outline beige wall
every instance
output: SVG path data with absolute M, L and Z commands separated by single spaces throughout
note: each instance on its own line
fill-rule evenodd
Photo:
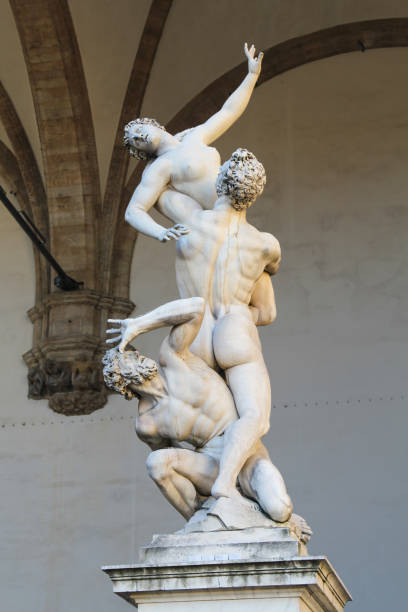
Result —
M 314 531 L 310 552 L 328 555 L 356 599 L 349 609 L 370 612 L 383 610 L 391 599 L 396 610 L 404 607 L 402 536 L 407 498 L 403 492 L 406 424 L 406 295 L 408 156 L 407 86 L 405 77 L 408 49 L 390 49 L 339 56 L 292 71 L 258 88 L 244 118 L 218 143 L 224 157 L 239 145 L 249 147 L 264 162 L 268 177 L 266 193 L 250 213 L 253 223 L 280 238 L 284 262 L 275 282 L 278 304 L 278 322 L 261 333 L 276 405 L 267 442 L 272 456 L 284 475 L 298 511 L 309 521 Z M 135 437 L 131 428 L 135 405 L 113 397 L 106 408 L 93 415 L 73 419 L 52 414 L 43 402 L 28 401 L 21 354 L 30 346 L 30 326 L 23 312 L 33 304 L 32 256 L 29 243 L 4 211 L 0 210 L 0 277 L 2 285 L 0 362 L 2 366 L 1 448 L 3 536 L 1 551 L 2 598 L 6 612 L 20 612 L 28 606 L 37 612 L 123 611 L 129 606 L 111 594 L 110 584 L 98 569 L 101 564 L 137 561 L 137 547 L 149 540 L 151 533 L 177 529 L 181 522 L 148 480 L 143 463 L 148 450 Z M 175 247 L 140 238 L 136 246 L 132 275 L 132 296 L 140 313 L 176 296 L 170 252 Z M 158 331 L 153 338 L 143 337 L 138 347 L 154 357 L 161 335 Z
M 200 5 L 199 11 L 197 0 L 175 0 L 159 48 L 144 101 L 143 112 L 148 116 L 156 116 L 163 124 L 171 119 L 185 103 L 215 79 L 244 60 L 243 51 L 243 41 L 254 42 L 259 49 L 265 49 L 292 38 L 341 24 L 363 20 L 400 17 L 407 17 L 407 7 L 398 0 L 306 0 L 292 0 L 288 3 L 280 0 L 256 0 L 252 3 L 247 0 L 208 0 Z

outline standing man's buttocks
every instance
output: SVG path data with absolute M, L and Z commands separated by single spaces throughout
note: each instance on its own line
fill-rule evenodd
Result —
M 228 370 L 229 368 L 249 362 L 263 360 L 262 355 L 262 350 L 258 332 L 247 306 L 245 309 L 239 306 L 232 306 L 227 314 L 219 317 L 215 323 L 213 333 L 213 345 L 215 358 L 219 367 L 223 370 Z

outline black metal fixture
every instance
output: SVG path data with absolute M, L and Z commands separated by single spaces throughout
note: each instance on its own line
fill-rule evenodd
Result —
M 64 291 L 72 291 L 80 289 L 84 282 L 79 282 L 68 276 L 51 254 L 45 245 L 46 241 L 44 237 L 29 217 L 23 211 L 19 212 L 8 198 L 4 190 L 0 185 L 0 198 L 7 209 L 31 240 L 35 246 L 47 260 L 57 273 L 54 282 L 55 286 Z
M 360 48 L 361 52 L 365 52 L 367 48 L 365 42 L 362 40 L 360 39 L 357 41 Z

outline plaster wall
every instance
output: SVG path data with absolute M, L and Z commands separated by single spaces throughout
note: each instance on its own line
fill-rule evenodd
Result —
M 197 4 L 188 0 L 174 0 L 152 70 L 143 105 L 143 114 L 155 117 L 163 124 L 170 120 L 186 103 L 215 79 L 245 59 L 243 52 L 243 42 L 254 43 L 258 49 L 265 49 L 290 39 L 335 26 L 358 21 L 403 17 L 407 17 L 407 7 L 398 0 L 329 0 L 291 0 L 290 4 L 277 0 L 257 0 L 252 4 L 245 0 L 208 0 L 197 12 Z
M 408 49 L 390 49 L 340 56 L 298 68 L 259 87 L 245 116 L 218 144 L 224 158 L 239 145 L 253 150 L 266 166 L 268 181 L 264 196 L 249 213 L 254 224 L 280 238 L 284 261 L 274 283 L 278 302 L 278 320 L 261 334 L 275 402 L 267 443 L 274 460 L 284 474 L 297 511 L 307 519 L 315 532 L 309 552 L 327 555 L 355 597 L 350 610 L 380 612 L 392 601 L 394 609 L 404 609 L 404 524 L 407 495 L 403 488 L 406 457 L 406 342 L 407 250 L 408 136 L 406 68 Z M 9 612 L 21 612 L 28 607 L 37 612 L 100 611 L 115 612 L 130 606 L 111 594 L 111 585 L 98 568 L 101 564 L 135 562 L 139 545 L 148 542 L 152 533 L 176 530 L 182 523 L 146 476 L 144 465 L 147 449 L 136 439 L 131 425 L 136 406 L 115 396 L 103 410 L 86 417 L 70 418 L 52 414 L 44 401 L 27 401 L 23 352 L 30 347 L 31 325 L 24 314 L 35 298 L 31 246 L 4 210 L 0 210 L 0 278 L 2 282 L 0 344 L 2 383 L 0 445 L 2 541 L 1 545 L 2 607 Z M 131 296 L 140 313 L 177 296 L 172 263 L 174 245 L 162 245 L 140 236 L 135 249 Z M 141 338 L 138 349 L 154 357 L 162 334 Z

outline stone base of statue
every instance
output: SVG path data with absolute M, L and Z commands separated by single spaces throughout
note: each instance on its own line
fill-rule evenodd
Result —
M 250 610 L 254 612 L 337 612 L 342 610 L 351 597 L 326 557 L 308 556 L 305 543 L 311 532 L 304 520 L 296 516 L 282 527 L 267 518 L 256 505 L 234 511 L 227 500 L 211 501 L 192 518 L 180 533 L 154 536 L 151 544 L 140 551 L 140 564 L 109 566 L 102 568 L 113 581 L 113 591 L 143 612 L 236 612 Z M 234 525 L 250 520 L 253 526 L 244 529 Z

